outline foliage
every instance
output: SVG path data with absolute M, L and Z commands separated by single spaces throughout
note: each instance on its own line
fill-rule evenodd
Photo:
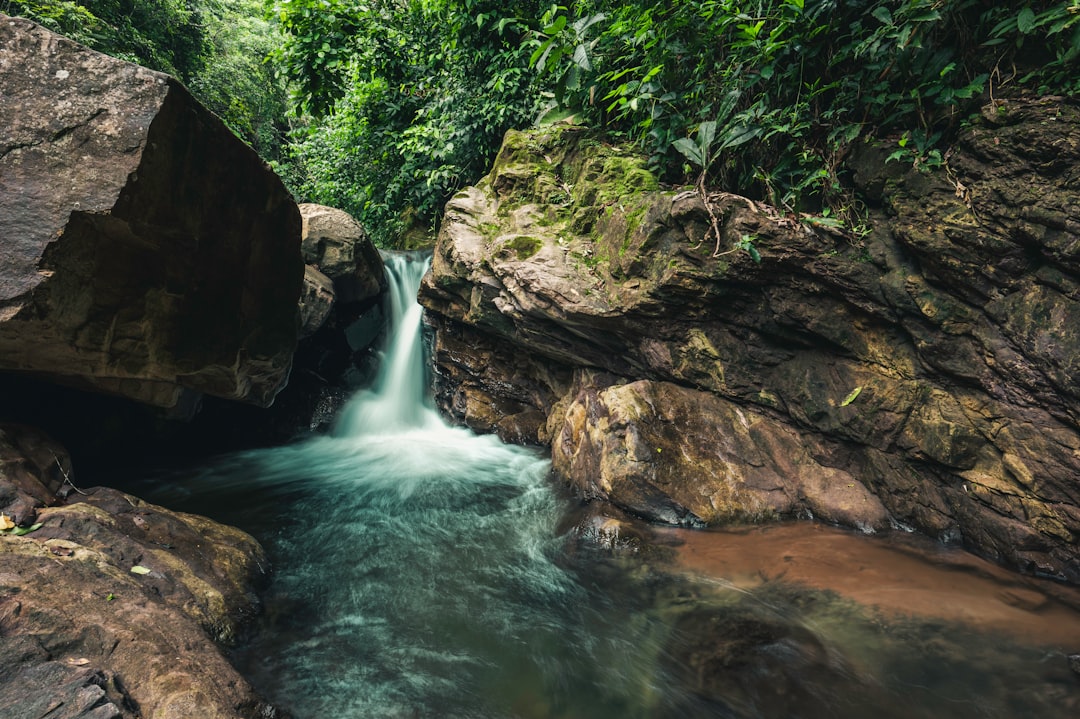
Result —
M 205 55 L 200 69 L 185 80 L 192 93 L 224 120 L 235 133 L 254 147 L 264 159 L 275 160 L 283 155 L 282 145 L 285 139 L 288 99 L 284 83 L 277 78 L 273 66 L 266 61 L 278 43 L 274 30 L 265 16 L 265 0 L 199 0 L 204 24 Z
M 873 138 L 893 144 L 893 158 L 926 167 L 943 162 L 943 147 L 964 120 L 995 91 L 1023 87 L 1040 92 L 1080 92 L 1080 0 L 999 5 L 969 0 L 680 0 L 674 2 L 585 0 L 552 8 L 537 39 L 545 54 L 533 56 L 538 70 L 560 81 L 573 71 L 574 79 L 557 99 L 587 120 L 637 141 L 651 152 L 654 167 L 675 180 L 683 158 L 727 188 L 764 198 L 786 209 L 851 208 L 840 177 L 843 157 L 854 142 Z M 593 27 L 591 39 L 575 29 Z
M 293 164 L 284 170 L 301 198 L 339 207 L 357 216 L 380 245 L 391 246 L 412 226 L 430 231 L 450 194 L 484 175 L 507 129 L 531 124 L 540 105 L 537 77 L 528 70 L 526 41 L 535 29 L 521 18 L 539 17 L 542 5 L 535 0 L 369 0 L 281 0 L 274 14 L 285 37 L 274 58 L 291 85 L 300 121 L 293 135 Z
M 188 85 L 192 92 L 238 134 L 268 159 L 279 155 L 286 104 L 284 89 L 264 60 L 276 42 L 266 19 L 262 0 L 0 0 L 0 11 L 26 17 L 96 50 L 176 76 Z
M 55 31 L 103 52 L 184 78 L 190 75 L 200 67 L 204 51 L 201 12 L 197 0 L 22 0 L 3 2 L 0 6 L 4 13 L 27 17 Z
M 1080 0 L 1032 0 L 1001 4 L 972 0 L 567 0 L 560 5 L 537 0 L 276 0 L 267 20 L 262 0 L 0 0 L 0 10 L 29 17 L 98 49 L 175 75 L 277 168 L 299 198 L 342 207 L 357 216 L 382 245 L 394 245 L 406 229 L 433 230 L 447 197 L 486 172 L 506 129 L 569 118 L 637 143 L 649 153 L 653 170 L 670 182 L 696 181 L 749 195 L 795 212 L 820 210 L 819 224 L 852 224 L 856 204 L 844 180 L 844 157 L 858 143 L 870 141 L 886 146 L 889 159 L 924 169 L 947 163 L 947 146 L 975 109 L 1008 92 L 1080 94 Z M 292 111 L 288 153 L 281 151 L 287 87 Z

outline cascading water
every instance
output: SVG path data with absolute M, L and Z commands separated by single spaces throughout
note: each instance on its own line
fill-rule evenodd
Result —
M 260 538 L 276 567 L 259 633 L 234 659 L 261 692 L 299 719 L 405 717 L 592 719 L 703 717 L 949 717 L 1074 716 L 1064 669 L 1046 674 L 1040 649 L 1009 648 L 1002 638 L 930 621 L 890 621 L 822 593 L 768 580 L 752 591 L 722 583 L 706 587 L 658 573 L 630 547 L 621 554 L 559 535 L 571 502 L 559 498 L 548 479 L 549 461 L 541 454 L 445 425 L 427 400 L 420 309 L 414 298 L 427 261 L 418 255 L 387 256 L 391 333 L 377 380 L 345 407 L 332 434 L 290 446 L 235 455 L 181 481 L 170 477 L 151 498 L 238 525 Z
M 446 425 L 428 401 L 419 304 L 414 299 L 428 262 L 421 255 L 387 255 L 390 333 L 379 373 L 371 388 L 360 392 L 345 406 L 331 435 L 292 446 L 234 456 L 195 481 L 202 500 L 247 507 L 231 520 L 256 534 L 267 544 L 276 569 L 265 628 L 240 659 L 257 685 L 299 717 L 466 717 L 549 716 L 535 707 L 569 702 L 575 705 L 573 716 L 633 716 L 649 703 L 634 696 L 649 691 L 649 676 L 638 676 L 645 636 L 597 638 L 596 629 L 610 622 L 589 608 L 584 589 L 553 558 L 559 556 L 558 524 L 566 509 L 547 480 L 549 461 L 539 453 Z
M 411 430 L 439 429 L 445 424 L 426 400 L 427 387 L 422 335 L 422 308 L 415 298 L 428 263 L 418 255 L 392 254 L 383 258 L 388 268 L 389 286 L 387 296 L 389 342 L 377 375 L 370 389 L 358 393 L 338 420 L 335 435 L 343 438 L 402 433 Z

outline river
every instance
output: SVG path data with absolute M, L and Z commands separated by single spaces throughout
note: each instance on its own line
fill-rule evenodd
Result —
M 419 255 L 388 255 L 391 333 L 375 384 L 349 401 L 331 434 L 282 447 L 232 455 L 180 477 L 169 476 L 138 490 L 154 502 L 202 513 L 250 531 L 266 545 L 275 569 L 258 632 L 232 657 L 258 690 L 298 719 L 440 717 L 570 719 L 690 717 L 1072 717 L 1080 715 L 1080 679 L 1069 670 L 1066 653 L 1080 651 L 1080 595 L 1071 589 L 1020 578 L 962 552 L 904 535 L 870 537 L 809 523 L 703 533 L 657 528 L 582 506 L 550 478 L 546 455 L 446 425 L 429 402 L 420 306 L 413 300 L 427 261 Z

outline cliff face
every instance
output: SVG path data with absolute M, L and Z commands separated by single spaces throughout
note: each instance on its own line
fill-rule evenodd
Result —
M 602 497 L 646 517 L 691 524 L 809 514 L 867 531 L 896 525 L 957 541 L 1028 571 L 1080 582 L 1080 413 L 1080 390 L 1075 383 L 1080 352 L 1080 107 L 1049 98 L 999 103 L 963 135 L 944 168 L 925 174 L 891 163 L 867 148 L 851 161 L 862 190 L 876 205 L 872 233 L 857 242 L 733 195 L 714 197 L 723 254 L 714 257 L 709 214 L 695 192 L 661 191 L 640 160 L 573 128 L 509 134 L 490 176 L 452 199 L 421 298 L 435 327 L 438 397 L 448 412 L 480 430 L 495 430 L 514 440 L 551 443 L 555 468 L 586 495 Z M 760 264 L 736 247 L 749 241 L 761 255 Z

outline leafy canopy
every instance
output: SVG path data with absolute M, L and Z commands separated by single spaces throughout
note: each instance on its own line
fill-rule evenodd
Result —
M 411 221 L 433 227 L 445 199 L 459 186 L 476 180 L 485 170 L 506 127 L 570 118 L 640 144 L 650 155 L 654 171 L 673 183 L 695 178 L 787 208 L 852 215 L 857 204 L 845 185 L 843 160 L 854 143 L 873 139 L 891 146 L 892 158 L 926 168 L 944 163 L 946 145 L 969 116 L 995 94 L 1021 90 L 1075 94 L 1080 90 L 1080 0 L 994 4 L 973 0 L 583 0 L 563 3 L 413 0 L 279 0 L 276 14 L 285 39 L 274 57 L 294 90 L 294 102 L 306 125 L 294 137 L 301 194 L 354 211 L 387 244 Z
M 554 79 L 554 101 L 587 121 L 636 141 L 652 154 L 654 168 L 672 178 L 684 171 L 711 172 L 714 180 L 729 189 L 763 198 L 782 208 L 811 209 L 849 202 L 841 177 L 843 158 L 853 142 L 871 138 L 894 143 L 893 157 L 926 167 L 943 162 L 942 147 L 962 123 L 993 94 L 1021 89 L 1076 95 L 1080 88 L 1080 0 L 1000 4 L 969 0 L 683 0 L 673 2 L 586 0 L 549 8 L 537 51 L 531 58 L 537 70 Z

